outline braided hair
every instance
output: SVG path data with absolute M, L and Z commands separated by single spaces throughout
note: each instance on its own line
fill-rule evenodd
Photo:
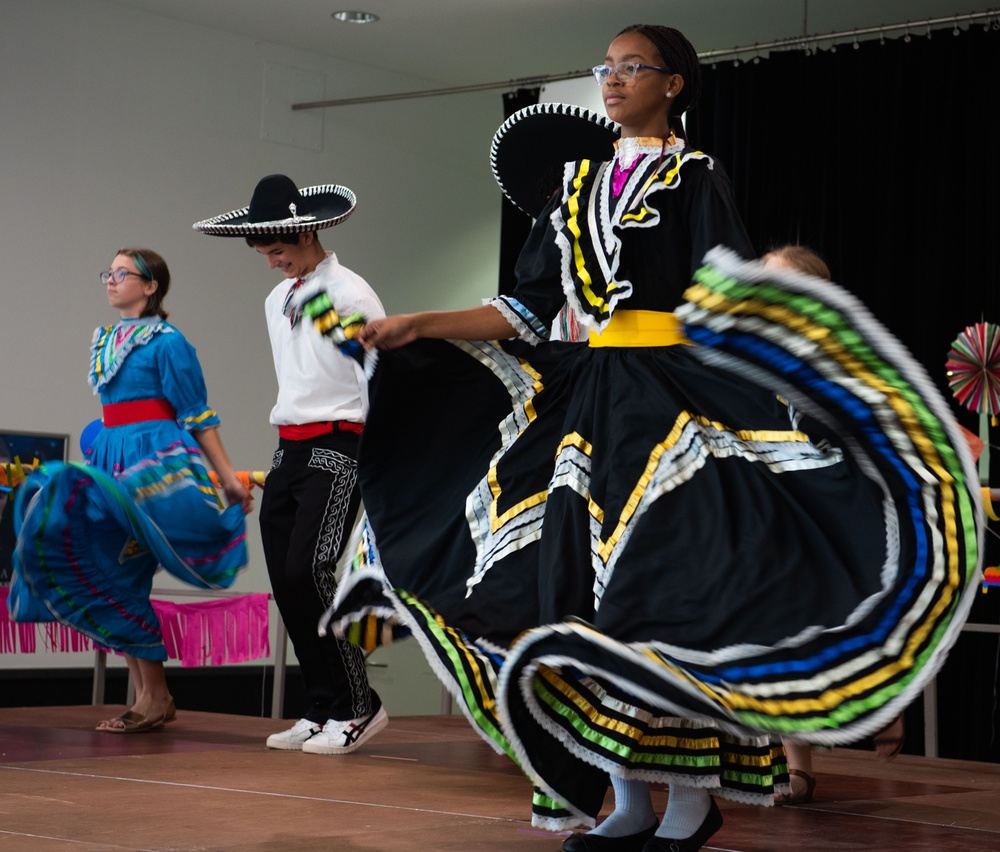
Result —
M 664 66 L 683 78 L 684 86 L 674 100 L 670 120 L 670 126 L 679 137 L 686 138 L 680 119 L 680 115 L 695 104 L 701 92 L 701 65 L 694 47 L 679 30 L 661 25 L 651 24 L 633 24 L 623 29 L 618 35 L 629 33 L 636 33 L 648 39 L 660 55 Z

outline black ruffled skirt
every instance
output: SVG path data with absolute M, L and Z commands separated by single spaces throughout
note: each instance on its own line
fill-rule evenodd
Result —
M 941 664 L 968 611 L 976 581 L 982 526 L 971 459 L 947 406 L 909 355 L 852 298 L 830 284 L 793 273 L 766 271 L 719 252 L 678 311 L 695 346 L 592 348 L 585 345 L 425 341 L 380 356 L 359 465 L 367 517 L 355 564 L 328 618 L 334 629 L 369 649 L 411 633 L 475 727 L 498 749 L 515 758 L 536 785 L 535 824 L 554 829 L 593 824 L 611 775 L 699 786 L 737 801 L 767 805 L 788 776 L 778 736 L 828 744 L 850 742 L 877 731 L 912 700 Z

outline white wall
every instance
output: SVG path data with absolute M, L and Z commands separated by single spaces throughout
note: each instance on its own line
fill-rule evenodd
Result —
M 601 88 L 592 76 L 582 78 L 552 82 L 540 87 L 539 102 L 547 102 L 570 103 L 590 110 L 600 115 L 605 115 Z
M 80 458 L 77 442 L 82 427 L 101 413 L 85 381 L 90 337 L 95 326 L 116 321 L 97 277 L 122 245 L 146 245 L 162 253 L 171 269 L 170 318 L 196 346 L 205 371 L 210 401 L 224 420 L 221 433 L 237 468 L 267 469 L 277 437 L 266 420 L 276 390 L 261 304 L 277 278 L 242 240 L 207 237 L 191 230 L 192 222 L 246 205 L 258 177 L 283 171 L 301 186 L 328 182 L 348 185 L 359 197 L 356 213 L 343 224 L 321 234 L 324 245 L 375 286 L 389 311 L 472 306 L 496 291 L 500 197 L 489 169 L 489 142 L 503 118 L 499 91 L 286 114 L 298 124 L 319 123 L 319 148 L 274 142 L 275 123 L 263 114 L 264 68 L 299 69 L 306 80 L 320 79 L 321 98 L 434 88 L 426 82 L 138 12 L 96 0 L 2 1 L 0 59 L 0 430 L 70 433 L 72 458 Z M 237 586 L 244 591 L 268 590 L 255 519 L 251 520 L 251 564 Z M 0 667 L 43 665 L 42 655 L 12 657 L 0 657 Z M 408 643 L 405 666 L 418 667 L 418 649 Z M 431 711 L 437 708 L 436 680 L 420 672 L 431 688 Z M 391 711 L 401 712 L 392 695 L 385 697 Z

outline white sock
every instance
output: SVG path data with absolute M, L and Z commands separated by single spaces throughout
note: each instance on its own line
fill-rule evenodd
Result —
M 656 831 L 656 835 L 663 838 L 678 839 L 690 837 L 701 825 L 709 811 L 711 800 L 709 793 L 704 789 L 670 784 L 668 803 L 661 825 Z
M 656 816 L 652 806 L 649 790 L 649 786 L 646 782 L 624 779 L 612 776 L 611 781 L 615 797 L 615 809 L 603 822 L 589 833 L 596 836 L 619 837 L 635 834 L 649 828 L 656 822 Z

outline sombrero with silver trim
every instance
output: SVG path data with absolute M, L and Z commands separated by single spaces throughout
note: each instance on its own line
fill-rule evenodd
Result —
M 510 201 L 529 216 L 537 217 L 561 179 L 563 163 L 585 159 L 601 161 L 610 160 L 614 153 L 614 142 L 619 138 L 620 128 L 617 123 L 586 108 L 564 103 L 539 103 L 524 108 L 514 113 L 502 124 L 493 137 L 490 154 L 491 168 L 499 186 Z
M 292 180 L 284 175 L 276 174 L 264 177 L 258 183 L 248 206 L 214 217 L 194 223 L 193 229 L 210 235 L 231 237 L 267 234 L 292 234 L 319 230 L 339 224 L 352 213 L 356 205 L 356 197 L 351 190 L 343 186 L 328 184 L 298 189 Z

